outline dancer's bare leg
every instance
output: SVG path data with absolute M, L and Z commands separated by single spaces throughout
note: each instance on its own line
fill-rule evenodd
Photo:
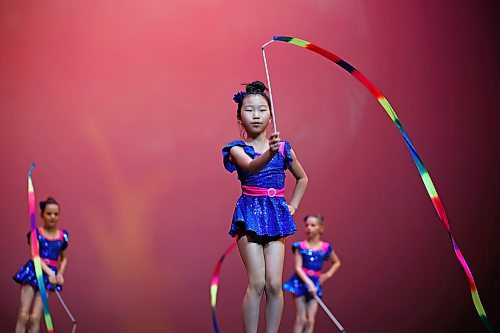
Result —
M 262 245 L 255 242 L 249 241 L 248 236 L 244 235 L 238 241 L 238 248 L 247 272 L 248 281 L 248 285 L 242 306 L 243 312 L 243 324 L 245 333 L 257 333 L 259 317 L 260 304 L 265 285 L 265 271 L 264 250 Z
M 266 333 L 277 333 L 279 328 L 283 309 L 282 273 L 283 273 L 284 254 L 285 250 L 284 243 L 284 237 L 278 240 L 269 242 L 264 245 L 265 271 L 266 313 L 265 311 L 266 321 Z

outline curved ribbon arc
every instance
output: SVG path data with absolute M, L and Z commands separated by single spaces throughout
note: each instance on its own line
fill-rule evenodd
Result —
M 458 246 L 453 237 L 445 210 L 429 174 L 424 164 L 403 127 L 397 115 L 387 99 L 383 95 L 368 79 L 355 68 L 347 62 L 334 54 L 316 45 L 304 40 L 292 37 L 278 36 L 274 36 L 272 41 L 280 41 L 295 45 L 312 51 L 332 61 L 349 73 L 365 86 L 381 105 L 391 119 L 399 130 L 411 154 L 426 189 L 437 213 L 442 224 L 446 230 L 450 238 L 455 254 L 467 277 L 471 292 L 474 305 L 484 325 L 490 333 L 492 333 L 493 329 L 489 321 L 479 297 L 478 291 L 471 272 Z
M 36 229 L 37 229 L 35 216 L 36 212 L 35 195 L 34 188 L 31 175 L 36 163 L 32 163 L 28 173 L 28 202 L 29 208 L 31 229 L 30 238 L 32 259 L 35 267 L 35 273 L 37 280 L 40 294 L 42 299 L 44 316 L 45 323 L 48 333 L 53 333 L 54 331 L 52 320 L 49 309 L 48 300 L 43 278 L 43 274 L 39 252 L 39 244 Z
M 226 256 L 237 244 L 237 239 L 227 248 L 217 263 L 212 276 L 210 290 L 210 294 L 212 313 L 212 321 L 215 333 L 220 333 L 218 326 L 216 316 L 216 304 L 218 287 L 219 277 L 220 272 L 222 264 Z

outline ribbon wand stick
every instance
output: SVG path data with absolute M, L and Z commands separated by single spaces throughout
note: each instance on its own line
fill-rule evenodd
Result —
M 332 313 L 321 299 L 315 294 L 314 297 L 319 304 L 329 317 L 334 323 L 336 325 L 340 332 L 345 333 L 346 333 L 345 329 Z
M 274 133 L 277 133 L 276 119 L 276 115 L 274 105 L 272 94 L 272 90 L 271 86 L 270 79 L 265 51 L 264 48 L 275 40 L 271 40 L 263 45 L 262 46 L 262 52 L 265 68 L 269 92 L 269 96 L 271 103 L 271 105 L 273 120 Z
M 71 313 L 69 309 L 65 303 L 62 297 L 59 292 L 60 291 L 55 290 L 55 292 L 59 300 L 66 312 L 68 316 L 71 320 L 73 324 L 72 330 L 71 333 L 75 333 L 77 327 L 76 320 Z

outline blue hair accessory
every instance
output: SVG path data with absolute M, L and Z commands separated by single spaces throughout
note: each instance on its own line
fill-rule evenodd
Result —
M 233 99 L 235 103 L 239 104 L 242 101 L 246 94 L 246 92 L 242 91 L 240 91 L 238 92 L 233 95 Z

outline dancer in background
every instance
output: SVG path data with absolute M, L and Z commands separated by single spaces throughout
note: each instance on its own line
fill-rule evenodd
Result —
M 58 202 L 53 198 L 49 197 L 47 200 L 40 202 L 41 216 L 44 222 L 43 227 L 37 228 L 37 237 L 39 244 L 39 251 L 42 263 L 43 277 L 47 289 L 60 291 L 64 283 L 64 279 L 63 275 L 65 271 L 67 263 L 66 249 L 68 246 L 68 231 L 56 228 L 60 217 L 60 207 Z M 13 278 L 17 282 L 21 284 L 20 301 L 20 306 L 15 333 L 24 333 L 29 322 L 30 329 L 29 332 L 38 333 L 43 309 L 42 300 L 39 291 L 38 283 L 35 272 L 33 261 L 29 260 L 18 272 Z M 28 233 L 28 243 L 30 243 L 30 233 Z
M 271 103 L 266 93 L 267 88 L 262 82 L 256 81 L 246 85 L 246 91 L 235 94 L 233 100 L 238 104 L 237 119 L 243 130 L 244 139 L 231 142 L 222 149 L 224 165 L 229 172 L 237 171 L 243 193 L 237 201 L 229 234 L 238 239 L 238 248 L 247 272 L 248 286 L 242 305 L 244 333 L 256 333 L 258 327 L 259 311 L 262 294 L 266 293 L 265 317 L 266 321 L 266 333 L 278 333 L 283 307 L 282 276 L 283 269 L 285 237 L 294 233 L 296 229 L 292 216 L 298 208 L 307 186 L 308 179 L 289 143 L 281 140 L 278 133 L 273 133 L 268 139 L 266 131 L 272 119 Z M 296 180 L 292 198 L 288 204 L 284 198 L 285 187 L 285 172 L 288 169 Z
M 295 274 L 283 285 L 283 289 L 293 294 L 296 308 L 296 319 L 294 327 L 294 333 L 312 333 L 314 329 L 315 319 L 318 307 L 318 303 L 314 298 L 314 294 L 322 298 L 323 292 L 320 286 L 335 274 L 341 265 L 339 258 L 329 243 L 321 241 L 320 237 L 324 230 L 324 218 L 320 215 L 309 215 L 304 218 L 305 228 L 306 240 L 294 243 L 292 247 L 294 254 L 295 270 Z M 324 261 L 330 260 L 333 264 L 324 274 L 320 272 L 323 266 Z

